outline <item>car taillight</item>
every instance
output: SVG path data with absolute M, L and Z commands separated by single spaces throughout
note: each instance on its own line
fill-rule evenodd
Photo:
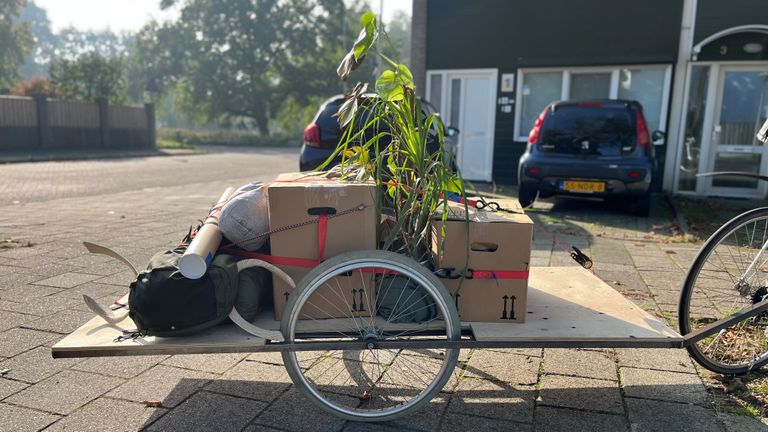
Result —
M 541 128 L 545 119 L 548 114 L 549 109 L 547 106 L 538 117 L 535 122 L 533 129 L 529 132 L 528 143 L 532 145 L 535 145 L 539 143 Z
M 317 124 L 312 123 L 305 128 L 304 133 L 304 145 L 311 147 L 320 147 L 320 130 Z
M 627 173 L 630 178 L 638 179 L 644 176 L 644 171 L 631 171 Z
M 535 176 L 541 174 L 541 170 L 538 168 L 534 167 L 530 167 L 527 169 L 527 173 L 530 175 Z
M 637 145 L 644 148 L 648 147 L 650 143 L 650 140 L 645 119 L 641 112 L 642 111 L 637 110 L 636 113 L 637 142 Z

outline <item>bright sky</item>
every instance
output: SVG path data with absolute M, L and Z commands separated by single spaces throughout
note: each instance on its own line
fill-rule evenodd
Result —
M 161 11 L 159 7 L 160 0 L 32 0 L 39 6 L 47 10 L 48 16 L 52 23 L 53 30 L 57 31 L 64 27 L 73 26 L 81 30 L 101 30 L 107 28 L 117 32 L 126 30 L 135 31 L 141 28 L 146 22 L 152 18 L 163 20 L 174 16 L 173 12 Z M 413 0 L 369 0 L 374 12 L 379 13 L 379 7 L 383 4 L 383 20 L 387 23 L 396 10 L 402 10 L 410 14 Z

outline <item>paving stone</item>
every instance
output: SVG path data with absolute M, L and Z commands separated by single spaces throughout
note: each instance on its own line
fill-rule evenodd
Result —
M 455 392 L 451 397 L 448 412 L 465 413 L 485 417 L 524 422 L 533 422 L 535 391 L 534 387 L 514 387 L 508 384 L 478 379 L 465 378 L 461 380 Z
M 97 357 L 87 359 L 71 367 L 77 370 L 124 378 L 132 378 L 140 374 L 159 363 L 169 356 L 125 356 L 123 357 Z
M 545 375 L 541 378 L 540 389 L 540 398 L 539 405 L 543 405 L 599 411 L 613 413 L 623 413 L 623 409 L 620 390 L 617 384 L 609 381 L 575 377 L 568 377 L 556 375 Z
M 94 280 L 99 278 L 100 276 L 73 272 L 68 272 L 57 276 L 35 282 L 35 284 L 63 288 L 71 288 Z
M 107 296 L 113 296 L 117 299 L 127 293 L 129 290 L 128 286 L 120 287 L 114 285 L 93 283 L 91 282 L 69 289 L 64 290 L 56 294 L 55 296 L 75 299 L 82 302 L 82 296 L 85 294 L 95 299 Z
M 117 285 L 123 287 L 127 287 L 135 280 L 135 276 L 133 272 L 129 270 L 125 270 L 118 273 L 113 274 L 108 276 L 99 278 L 97 275 L 95 282 L 105 284 Z M 146 262 L 148 260 L 142 260 L 142 262 Z
M 627 421 L 623 415 L 606 414 L 562 408 L 558 408 L 542 406 L 537 408 L 535 430 L 540 431 L 596 432 L 609 432 L 624 431 L 628 430 Z
M 571 349 L 545 349 L 544 372 L 548 374 L 558 374 L 610 380 L 618 380 L 615 360 L 613 353 L 607 353 L 603 352 Z
M 111 391 L 107 396 L 141 402 L 147 400 L 153 401 L 160 400 L 165 407 L 174 407 L 216 377 L 212 374 L 158 365 Z
M 3 419 L 0 423 L 0 431 L 6 432 L 16 432 L 37 431 L 58 420 L 60 417 L 56 415 L 41 412 L 21 407 L 14 406 L 3 403 L 0 403 L 0 419 Z
M 290 431 L 301 432 L 319 431 L 323 432 L 340 430 L 344 424 L 343 420 L 321 410 L 312 402 L 293 388 L 284 394 L 267 409 L 256 418 L 254 423 Z M 345 399 L 347 404 L 351 404 L 355 400 L 345 396 L 337 396 L 341 399 Z
M 617 349 L 619 364 L 623 366 L 637 368 L 661 370 L 676 372 L 696 374 L 696 370 L 690 358 L 685 350 L 677 349 L 652 349 L 632 348 L 630 349 Z
M 400 432 L 405 430 L 396 426 L 389 426 L 388 424 L 378 423 L 350 422 L 348 422 L 342 431 L 345 432 Z M 263 431 L 278 431 L 275 429 L 270 428 L 260 429 L 249 429 L 244 432 Z M 256 427 L 263 427 L 261 426 L 253 426 Z M 411 429 L 404 429 L 407 430 L 413 430 Z
M 696 403 L 700 404 L 706 402 L 706 391 L 700 378 L 693 374 L 621 367 L 620 371 L 621 381 L 625 395 L 629 396 L 678 402 Z
M 35 347 L 40 346 L 57 338 L 59 335 L 35 330 L 15 328 L 10 330 L 0 333 L 0 355 L 6 357 L 11 357 Z
M 214 430 L 220 432 L 242 430 L 259 412 L 265 408 L 266 403 L 206 392 L 199 392 L 187 400 L 149 427 L 146 431 L 160 431 L 177 430 L 181 431 L 198 430 Z
M 396 420 L 384 423 L 387 427 L 392 427 L 398 430 L 409 430 L 432 431 L 437 430 L 449 404 L 449 395 L 439 394 L 423 407 L 409 415 Z
M 2 276 L 0 276 L 0 290 L 6 290 L 14 288 L 23 287 L 41 278 L 38 276 L 29 274 L 20 270 L 20 271 Z
M 202 354 L 180 355 L 174 355 L 162 362 L 164 365 L 173 366 L 181 368 L 220 374 L 223 373 L 245 358 L 248 354 L 233 353 L 235 354 Z
M 0 378 L 0 400 L 2 400 L 13 394 L 18 392 L 28 387 L 28 384 L 16 381 Z
M 54 295 L 39 298 L 24 303 L 12 302 L 4 302 L 0 301 L 0 309 L 7 310 L 14 312 L 33 315 L 42 316 L 50 315 L 62 310 L 67 309 L 74 305 L 82 303 L 82 300 L 78 301 L 73 299 L 59 298 Z
M 39 318 L 35 316 L 28 315 L 7 311 L 2 311 L 0 314 L 0 332 L 13 328 L 17 327 L 28 321 L 33 320 Z
M 516 432 L 528 432 L 533 430 L 532 426 L 527 424 L 511 422 L 467 415 L 460 413 L 449 413 L 443 419 L 440 430 L 442 432 L 455 432 L 478 431 L 502 431 L 513 430 Z
M 273 428 L 266 426 L 255 424 L 257 425 L 251 425 L 246 428 L 243 432 L 281 432 L 281 430 Z M 356 425 L 360 424 L 364 425 L 368 425 L 369 424 L 357 423 L 350 423 L 352 426 L 352 424 Z
M 646 400 L 642 399 L 626 398 L 627 409 L 632 432 L 654 432 L 658 431 L 679 432 L 695 431 L 700 432 L 724 432 L 725 428 L 718 420 L 716 415 L 713 411 L 695 405 Z
M 74 310 L 63 310 L 55 313 L 24 324 L 24 328 L 29 328 L 63 334 L 69 334 L 81 326 L 94 317 L 93 312 L 86 312 Z
M 206 390 L 241 397 L 270 402 L 280 396 L 290 385 L 291 381 L 284 367 L 247 361 L 243 361 L 225 373 L 221 378 L 214 381 L 206 387 Z
M 59 414 L 68 414 L 120 384 L 122 380 L 115 378 L 107 377 L 75 371 L 66 370 L 44 380 L 6 399 L 5 402 Z
M 4 376 L 11 379 L 32 383 L 36 383 L 67 368 L 78 363 L 82 359 L 53 359 L 51 353 L 51 349 L 46 347 L 38 347 L 18 355 L 0 363 L 0 369 L 10 369 L 10 371 Z
M 115 432 L 140 430 L 165 414 L 168 410 L 161 408 L 151 408 L 138 403 L 105 398 L 99 398 L 84 406 L 47 428 L 44 432 L 75 431 L 86 431 Z
M 744 431 L 759 432 L 768 432 L 768 427 L 765 423 L 761 422 L 759 418 L 748 415 L 744 415 L 720 412 L 717 415 L 720 420 L 724 425 L 727 432 L 740 432 Z
M 495 351 L 481 350 L 477 350 L 472 355 L 464 374 L 466 376 L 524 385 L 532 385 L 537 382 L 538 372 L 541 360 L 542 358 L 523 355 L 518 355 Z
M 18 302 L 23 302 L 32 301 L 38 298 L 48 296 L 62 291 L 63 289 L 45 286 L 39 286 L 27 284 L 28 285 L 19 286 L 0 291 L 0 299 Z

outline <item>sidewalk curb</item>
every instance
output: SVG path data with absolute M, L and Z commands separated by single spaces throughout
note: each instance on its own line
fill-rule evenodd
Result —
M 190 156 L 204 154 L 206 152 L 199 150 L 175 149 L 159 149 L 155 151 L 129 152 L 121 151 L 113 152 L 93 153 L 73 151 L 64 151 L 60 153 L 55 152 L 49 153 L 33 153 L 5 155 L 0 151 L 0 164 L 22 163 L 29 162 L 70 161 L 109 159 L 119 159 L 149 157 L 184 156 Z
M 672 199 L 671 195 L 667 194 L 664 194 L 665 199 L 668 204 L 673 211 L 676 222 L 681 231 L 683 235 L 688 236 L 692 235 L 689 227 L 687 221 L 683 215 L 683 211 L 682 210 L 675 200 Z

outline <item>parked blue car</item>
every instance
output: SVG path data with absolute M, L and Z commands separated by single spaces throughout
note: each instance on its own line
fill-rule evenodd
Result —
M 654 156 L 654 143 L 662 141 L 665 134 L 654 130 L 652 143 L 641 106 L 637 101 L 618 100 L 556 101 L 546 107 L 537 120 L 529 135 L 527 148 L 519 162 L 518 179 L 520 204 L 527 208 L 538 198 L 558 195 L 599 197 L 607 199 L 617 198 L 629 201 L 632 210 L 635 214 L 647 216 L 650 208 L 650 187 L 656 167 Z

